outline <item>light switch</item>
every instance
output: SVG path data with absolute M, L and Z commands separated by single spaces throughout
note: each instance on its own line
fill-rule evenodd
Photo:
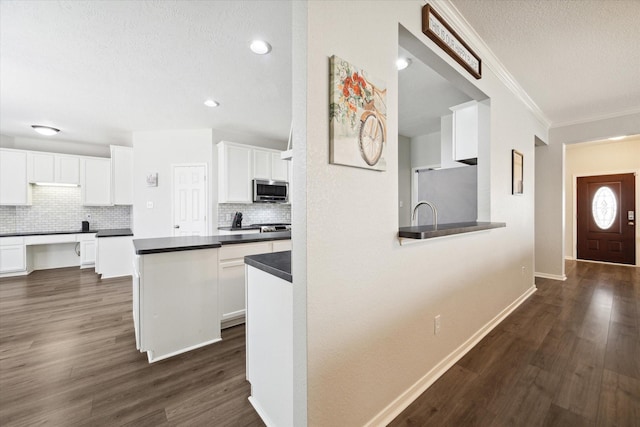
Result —
M 154 205 L 152 201 L 148 201 L 146 204 L 146 206 L 149 210 L 150 209 L 154 207 Z

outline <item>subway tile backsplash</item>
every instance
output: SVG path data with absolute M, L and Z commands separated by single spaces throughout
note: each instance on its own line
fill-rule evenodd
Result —
M 222 227 L 231 226 L 235 212 L 242 212 L 243 216 L 243 225 L 248 225 L 260 223 L 291 223 L 291 209 L 290 204 L 269 204 L 255 203 L 253 204 L 218 204 L 218 226 Z
M 81 189 L 77 187 L 32 186 L 32 206 L 0 206 L 0 233 L 47 232 L 80 230 L 82 220 L 89 220 L 91 230 L 126 228 L 130 228 L 132 221 L 132 206 L 106 206 L 102 207 L 82 206 L 81 201 Z M 87 218 L 88 214 L 92 218 Z

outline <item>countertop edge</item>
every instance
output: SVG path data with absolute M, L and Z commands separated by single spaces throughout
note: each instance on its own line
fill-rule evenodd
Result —
M 462 226 L 455 228 L 428 230 L 419 232 L 399 231 L 397 236 L 402 239 L 410 239 L 419 241 L 439 237 L 462 234 L 493 229 L 506 227 L 506 222 L 478 222 L 477 224 L 465 226 Z
M 292 275 L 290 271 L 286 271 L 282 269 L 282 266 L 278 267 L 277 265 L 284 255 L 289 257 L 289 270 L 290 268 L 290 263 L 291 251 L 284 251 L 282 252 L 277 252 L 265 254 L 252 255 L 244 257 L 245 264 L 270 274 L 286 281 L 292 284 Z M 276 262 L 270 263 L 270 259 L 276 259 Z
M 98 230 L 96 234 L 96 238 L 120 237 L 129 237 L 134 235 L 131 229 L 112 229 Z
M 207 239 L 207 243 L 184 243 L 180 242 L 181 237 L 148 238 L 134 239 L 133 244 L 136 255 L 147 255 L 157 253 L 161 253 L 203 249 L 218 248 L 228 245 L 249 243 L 264 242 L 279 240 L 290 240 L 291 236 L 290 232 L 272 232 L 274 233 L 243 234 L 215 236 L 203 236 L 202 239 Z M 142 242 L 150 243 L 151 240 L 157 240 L 150 245 L 146 245 Z

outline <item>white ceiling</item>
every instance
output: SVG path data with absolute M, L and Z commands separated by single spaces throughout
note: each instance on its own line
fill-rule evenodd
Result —
M 59 139 L 101 144 L 130 143 L 133 131 L 163 129 L 210 128 L 248 133 L 286 141 L 291 120 L 291 5 L 289 1 L 0 1 L 0 134 L 34 137 L 30 124 L 48 124 L 62 129 Z M 481 0 L 451 0 L 457 8 L 554 125 L 603 117 L 640 110 L 640 24 L 640 0 Z M 250 39 L 264 37 L 274 46 L 270 56 L 257 56 L 247 49 Z M 202 105 L 208 96 L 222 103 L 213 110 Z
M 132 131 L 168 129 L 209 128 L 243 132 L 286 141 L 291 121 L 291 4 L 287 1 L 59 1 L 0 1 L 0 133 L 12 136 L 37 136 L 29 127 L 33 124 L 51 125 L 63 131 L 55 138 L 97 144 L 130 143 Z M 271 54 L 263 56 L 253 54 L 247 47 L 253 38 L 265 38 L 273 47 Z M 204 107 L 203 102 L 210 97 L 221 103 L 217 108 Z
M 548 118 L 554 126 L 610 117 L 640 110 L 640 0 L 450 0 Z

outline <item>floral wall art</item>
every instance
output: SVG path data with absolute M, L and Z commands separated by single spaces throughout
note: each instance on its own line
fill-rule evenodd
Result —
M 386 161 L 384 157 L 384 151 L 387 143 L 386 122 L 386 87 L 367 75 L 365 71 L 334 55 L 330 59 L 330 163 L 382 171 L 386 170 Z

